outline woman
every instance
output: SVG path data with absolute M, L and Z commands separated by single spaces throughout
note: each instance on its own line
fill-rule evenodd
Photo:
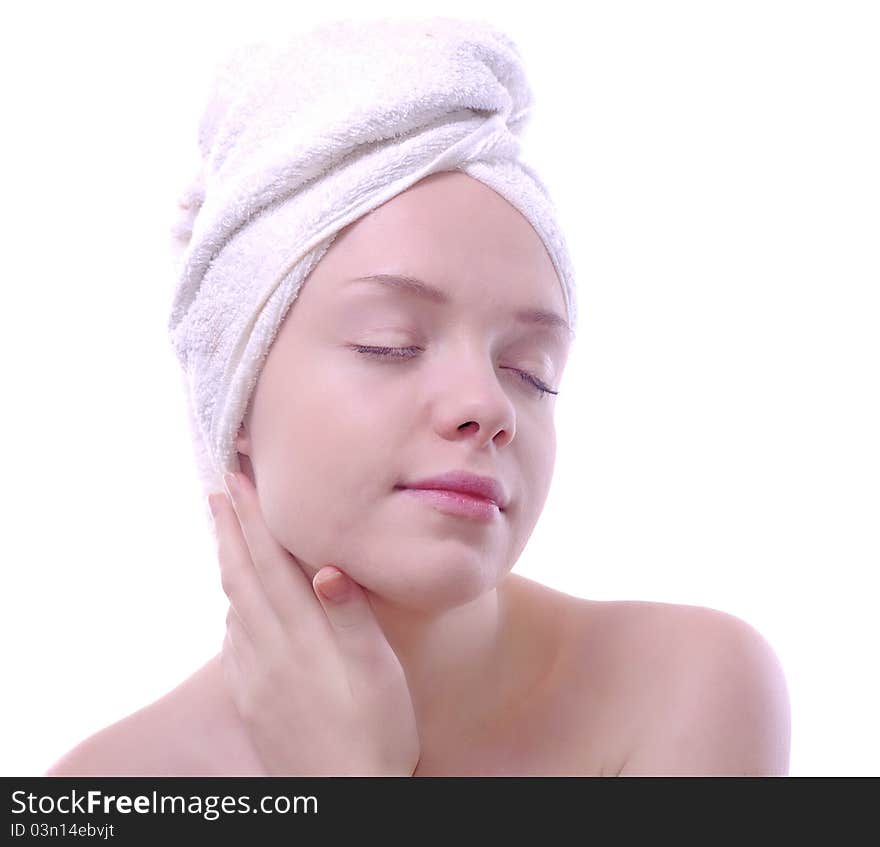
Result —
M 219 653 L 167 695 L 77 745 L 47 775 L 403 775 L 785 774 L 788 766 L 789 716 L 784 677 L 772 649 L 754 629 L 734 617 L 709 609 L 647 602 L 598 602 L 566 595 L 511 573 L 544 507 L 555 461 L 554 403 L 574 336 L 574 309 L 564 245 L 538 209 L 533 171 L 518 184 L 531 201 L 492 171 L 528 105 L 517 54 L 496 30 L 487 42 L 475 23 L 435 20 L 323 30 L 309 44 L 346 32 L 346 59 L 381 42 L 376 63 L 434 57 L 433 74 L 467 89 L 457 72 L 475 55 L 481 94 L 494 82 L 509 95 L 503 136 L 485 135 L 486 117 L 446 107 L 470 123 L 438 144 L 436 114 L 421 116 L 429 165 L 408 162 L 404 146 L 416 120 L 403 108 L 382 113 L 406 126 L 385 136 L 393 165 L 409 176 L 403 188 L 367 157 L 360 176 L 386 175 L 378 184 L 350 179 L 348 215 L 326 240 L 321 220 L 304 220 L 302 209 L 316 209 L 314 174 L 298 170 L 300 207 L 264 205 L 256 220 L 215 187 L 235 183 L 235 165 L 286 155 L 291 147 L 243 141 L 225 106 L 203 119 L 203 152 L 211 165 L 200 210 L 209 223 L 192 227 L 188 271 L 198 266 L 198 284 L 176 299 L 176 346 L 190 378 L 197 447 L 214 516 L 222 583 L 230 601 L 226 639 Z M 255 90 L 284 97 L 262 63 L 252 63 L 250 96 L 223 99 L 249 113 Z M 379 74 L 346 103 L 359 103 L 391 78 Z M 341 143 L 335 174 L 352 174 L 351 148 Z M 434 44 L 411 48 L 415 34 L 457 48 L 431 53 Z M 367 211 L 358 213 L 365 184 L 376 190 Z M 318 74 L 298 44 L 297 65 Z M 282 209 L 307 235 L 284 228 Z M 471 484 L 470 495 L 435 489 Z M 221 471 L 233 473 L 224 492 L 216 482 Z M 343 592 L 334 600 L 322 590 L 335 582 Z M 277 168 L 262 184 L 278 188 Z M 348 76 L 333 67 L 333 85 Z M 285 259 L 265 268 L 266 255 Z

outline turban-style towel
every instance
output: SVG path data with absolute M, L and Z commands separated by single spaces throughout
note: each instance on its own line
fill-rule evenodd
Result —
M 234 443 L 263 362 L 278 329 L 301 286 L 340 230 L 434 172 L 460 170 L 492 188 L 525 216 L 541 238 L 556 269 L 573 331 L 577 325 L 573 272 L 549 194 L 533 169 L 519 160 L 519 136 L 528 121 L 532 99 L 518 47 L 509 37 L 485 22 L 442 17 L 337 21 L 291 37 L 247 44 L 232 52 L 218 70 L 199 129 L 202 170 L 180 199 L 181 218 L 172 231 L 179 247 L 178 276 L 168 329 L 183 375 L 199 474 L 205 494 L 224 490 L 222 473 L 240 469 Z

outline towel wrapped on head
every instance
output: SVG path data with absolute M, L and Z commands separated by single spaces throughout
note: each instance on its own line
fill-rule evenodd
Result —
M 520 160 L 520 138 L 533 102 L 518 48 L 508 36 L 485 22 L 435 17 L 419 19 L 335 22 L 285 39 L 247 44 L 232 53 L 218 71 L 198 130 L 202 168 L 180 199 L 181 216 L 172 231 L 181 251 L 168 331 L 183 374 L 199 474 L 205 494 L 223 490 L 222 474 L 240 468 L 234 442 L 268 350 L 303 282 L 343 228 L 434 172 L 460 170 L 492 188 L 525 216 L 541 238 L 556 269 L 573 331 L 577 325 L 574 280 L 567 249 L 549 194 L 534 170 Z

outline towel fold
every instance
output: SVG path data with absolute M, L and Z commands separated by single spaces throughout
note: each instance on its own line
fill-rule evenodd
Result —
M 222 473 L 239 468 L 234 442 L 264 360 L 281 322 L 303 283 L 341 229 L 430 174 L 458 169 L 496 190 L 530 221 L 554 262 L 573 331 L 577 323 L 574 281 L 569 256 L 548 192 L 534 170 L 520 160 L 520 138 L 533 102 L 518 48 L 509 37 L 488 23 L 441 17 L 402 20 L 339 21 L 280 40 L 249 43 L 234 51 L 218 70 L 198 129 L 202 168 L 180 198 L 180 215 L 171 232 L 179 250 L 179 272 L 167 329 L 183 375 L 198 470 L 205 494 L 223 490 Z

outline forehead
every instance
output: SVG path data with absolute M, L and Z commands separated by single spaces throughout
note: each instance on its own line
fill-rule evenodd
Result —
M 565 315 L 565 302 L 552 260 L 530 222 L 503 197 L 481 182 L 461 172 L 444 172 L 431 175 L 341 230 L 315 269 L 314 276 L 328 278 L 321 286 L 327 297 L 366 289 L 396 291 L 397 295 L 414 294 L 437 304 L 461 302 L 470 299 L 492 306 Z M 412 280 L 385 284 L 351 284 L 353 280 L 386 276 Z
M 434 285 L 410 274 L 392 274 L 382 273 L 365 275 L 346 280 L 342 287 L 342 291 L 371 291 L 375 293 L 395 295 L 403 295 L 414 298 L 422 302 L 440 306 L 454 306 L 454 299 L 446 289 Z M 542 330 L 565 341 L 572 341 L 575 336 L 565 317 L 551 307 L 515 305 L 505 311 L 519 324 Z

